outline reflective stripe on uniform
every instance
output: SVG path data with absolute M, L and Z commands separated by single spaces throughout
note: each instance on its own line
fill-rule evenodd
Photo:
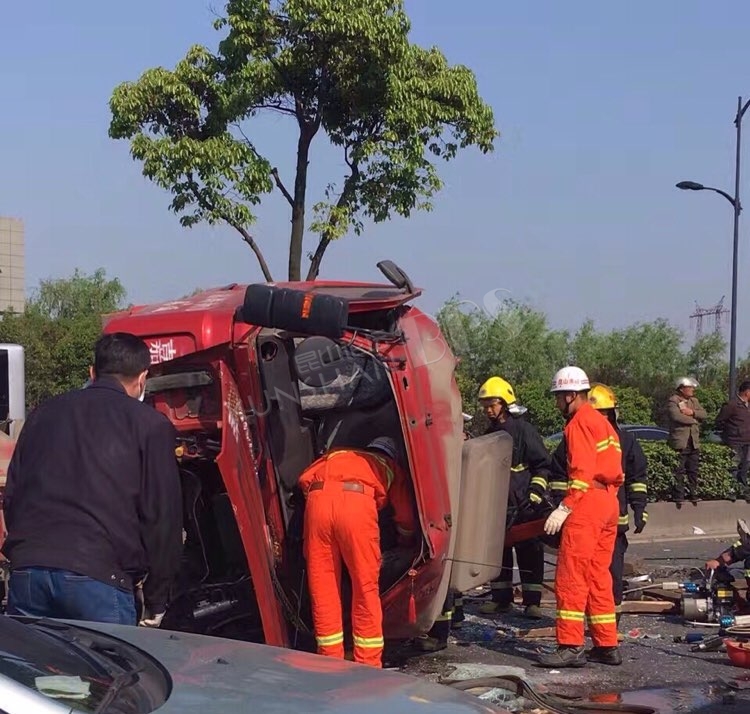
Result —
M 576 479 L 574 479 L 568 482 L 568 489 L 579 490 L 585 492 L 589 489 L 589 484 L 584 481 Z
M 558 619 L 579 622 L 583 622 L 585 618 L 585 613 L 583 612 L 564 610 L 558 610 L 556 614 Z
M 538 504 L 542 502 L 542 497 L 535 493 L 531 493 L 530 495 L 529 493 L 529 500 L 533 503 Z
M 628 490 L 633 493 L 647 493 L 647 485 L 643 483 L 634 483 L 627 486 Z
M 512 466 L 510 471 L 516 472 L 520 472 L 525 470 L 528 468 L 526 464 L 522 463 L 521 463 L 516 466 Z
M 744 577 L 746 578 L 750 578 L 750 569 L 746 569 L 744 572 Z
M 734 542 L 731 547 L 734 548 L 740 547 L 742 545 L 742 541 L 740 540 L 738 540 Z
M 568 487 L 568 481 L 549 481 L 549 488 L 552 490 L 563 491 L 567 491 Z
M 604 624 L 616 624 L 616 613 L 613 612 L 608 614 L 600 615 L 588 615 L 586 619 L 589 623 L 593 625 Z
M 537 475 L 531 478 L 530 483 L 532 485 L 538 485 L 543 489 L 547 489 L 547 480 L 542 476 Z
M 621 451 L 621 447 L 618 440 L 613 436 L 609 436 L 606 440 L 601 441 L 596 444 L 596 452 L 602 452 L 611 447 L 615 448 L 617 451 Z
M 618 525 L 628 525 L 629 521 L 629 516 L 627 515 L 623 515 L 625 516 L 620 516 L 618 519 Z
M 376 455 L 372 455 L 378 462 L 382 466 L 386 476 L 386 490 L 389 490 L 395 478 L 395 474 L 393 470 L 386 459 Z
M 353 643 L 355 647 L 366 648 L 382 648 L 384 645 L 384 637 L 378 637 L 366 638 L 353 635 Z
M 450 620 L 451 619 L 453 614 L 453 610 L 450 610 L 446 612 L 439 615 L 436 619 L 437 622 Z
M 322 647 L 326 646 L 330 646 L 337 645 L 343 643 L 344 639 L 344 635 L 343 631 L 331 635 L 325 636 L 316 636 L 316 641 L 318 645 Z

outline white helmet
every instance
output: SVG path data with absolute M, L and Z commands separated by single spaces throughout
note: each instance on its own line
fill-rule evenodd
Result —
M 573 366 L 566 366 L 558 371 L 554 376 L 552 382 L 551 392 L 576 392 L 590 390 L 590 385 L 589 378 L 581 368 Z
M 698 388 L 699 384 L 697 380 L 691 377 L 682 377 L 677 379 L 675 384 L 675 388 L 678 389 L 682 387 L 689 387 Z

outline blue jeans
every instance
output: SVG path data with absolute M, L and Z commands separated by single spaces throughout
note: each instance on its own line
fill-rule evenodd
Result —
M 10 575 L 7 614 L 14 615 L 55 618 L 132 625 L 137 625 L 134 595 L 97 580 L 65 570 L 34 567 L 13 570 Z

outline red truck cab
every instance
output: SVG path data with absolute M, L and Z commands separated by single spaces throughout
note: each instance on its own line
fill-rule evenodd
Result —
M 301 472 L 326 449 L 341 446 L 363 447 L 376 436 L 393 436 L 406 452 L 422 534 L 419 545 L 403 551 L 391 537 L 387 510 L 381 515 L 383 559 L 381 590 L 386 638 L 401 640 L 429 630 L 442 608 L 450 585 L 463 590 L 499 573 L 510 461 L 510 440 L 501 434 L 464 441 L 462 405 L 454 377 L 456 361 L 434 320 L 409 303 L 421 293 L 398 267 L 389 262 L 379 265 L 391 284 L 335 282 L 229 285 L 179 300 L 129 309 L 106 317 L 104 332 L 127 331 L 147 342 L 153 359 L 145 399 L 170 419 L 180 433 L 176 450 L 183 481 L 185 554 L 162 627 L 257 641 L 280 646 L 307 646 L 313 641 L 302 546 L 303 499 L 296 485 Z M 464 538 L 456 530 L 461 500 L 468 508 Z M 417 618 L 409 617 L 410 600 Z

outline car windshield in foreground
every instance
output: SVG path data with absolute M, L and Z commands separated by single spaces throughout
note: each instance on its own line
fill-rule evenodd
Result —
M 61 622 L 49 620 L 0 616 L 0 674 L 42 695 L 60 702 L 75 710 L 95 714 L 149 714 L 164 704 L 171 690 L 171 683 L 167 674 L 150 656 L 122 640 L 90 630 Z

